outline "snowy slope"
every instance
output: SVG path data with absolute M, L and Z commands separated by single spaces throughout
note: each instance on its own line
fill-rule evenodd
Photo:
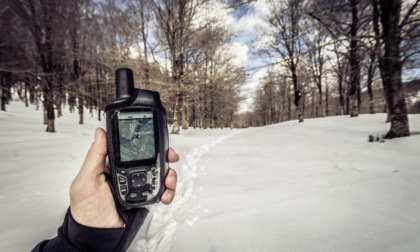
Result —
M 385 114 L 372 115 L 362 115 L 357 118 L 340 117 L 306 120 L 301 125 L 295 121 L 264 127 L 239 130 L 187 130 L 176 136 L 170 135 L 170 143 L 181 156 L 181 161 L 171 166 L 179 173 L 178 191 L 174 202 L 171 206 L 156 205 L 148 220 L 149 225 L 144 225 L 129 251 L 390 251 L 417 251 L 420 246 L 420 159 L 420 134 L 405 138 L 372 143 L 367 142 L 368 135 L 384 134 L 390 126 L 384 123 Z M 85 125 L 77 125 L 77 114 L 68 114 L 57 120 L 57 133 L 50 134 L 43 132 L 45 128 L 41 123 L 41 114 L 32 107 L 26 108 L 19 102 L 12 102 L 7 112 L 0 112 L 0 171 L 0 251 L 28 251 L 40 240 L 54 236 L 69 204 L 68 189 L 82 162 L 85 154 L 92 141 L 94 128 L 104 124 L 88 117 Z M 420 115 L 414 115 L 410 117 L 411 132 L 420 132 Z
M 87 150 L 92 142 L 94 128 L 102 124 L 90 118 L 86 120 L 86 125 L 78 125 L 77 114 L 71 115 L 67 114 L 62 118 L 56 120 L 56 128 L 59 132 L 53 134 L 44 132 L 46 127 L 42 124 L 42 114 L 33 107 L 26 108 L 23 103 L 16 101 L 7 106 L 7 112 L 0 112 L 0 158 L 1 162 L 0 167 L 1 172 L 0 179 L 0 251 L 28 251 L 39 241 L 55 235 L 57 229 L 61 224 L 69 203 L 68 189 L 82 163 Z
M 178 221 L 178 228 L 173 239 L 174 243 L 170 251 L 420 251 L 420 135 L 378 143 L 367 143 L 367 134 L 385 133 L 389 126 L 383 123 L 385 115 L 362 115 L 358 118 L 336 117 L 304 121 L 304 123 L 288 122 L 261 128 L 245 130 L 216 146 L 206 153 L 198 164 L 200 172 L 196 179 L 192 197 L 184 206 L 184 211 Z M 413 130 L 420 131 L 419 115 L 411 118 Z

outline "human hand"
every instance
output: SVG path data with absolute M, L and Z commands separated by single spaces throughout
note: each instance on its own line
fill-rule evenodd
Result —
M 119 228 L 124 227 L 124 223 L 117 211 L 114 199 L 109 186 L 105 178 L 106 167 L 105 164 L 107 153 L 106 133 L 103 129 L 97 128 L 95 132 L 95 139 L 89 150 L 82 166 L 78 174 L 72 183 L 70 189 L 70 210 L 73 217 L 78 223 L 86 226 L 100 228 Z M 162 195 L 161 200 L 162 204 L 170 204 L 174 198 L 177 179 L 177 174 L 173 169 L 169 169 L 168 173 L 165 180 L 165 185 L 166 189 Z M 179 156 L 174 150 L 170 149 L 168 153 L 168 162 L 178 162 Z

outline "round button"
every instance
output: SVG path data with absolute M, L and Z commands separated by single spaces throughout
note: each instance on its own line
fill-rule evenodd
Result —
M 137 172 L 132 174 L 131 175 L 131 186 L 134 188 L 139 188 L 145 186 L 147 182 L 147 175 L 143 172 Z

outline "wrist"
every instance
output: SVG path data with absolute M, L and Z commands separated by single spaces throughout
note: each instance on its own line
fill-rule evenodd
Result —
M 125 223 L 119 215 L 116 209 L 109 209 L 106 211 L 102 211 L 93 207 L 94 206 L 88 205 L 83 206 L 79 205 L 76 206 L 72 205 L 70 206 L 71 218 L 79 224 L 83 225 L 87 227 L 98 228 L 125 228 Z
M 70 209 L 68 216 L 67 223 L 67 235 L 69 240 L 79 249 L 83 251 L 114 251 L 123 238 L 124 236 L 125 228 L 100 228 L 87 226 L 80 223 L 77 220 L 76 221 Z

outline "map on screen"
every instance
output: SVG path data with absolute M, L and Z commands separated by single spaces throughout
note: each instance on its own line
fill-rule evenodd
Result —
M 122 162 L 151 159 L 155 158 L 155 142 L 154 133 L 153 112 L 145 111 L 140 112 L 119 112 L 118 116 L 119 126 L 120 160 Z

